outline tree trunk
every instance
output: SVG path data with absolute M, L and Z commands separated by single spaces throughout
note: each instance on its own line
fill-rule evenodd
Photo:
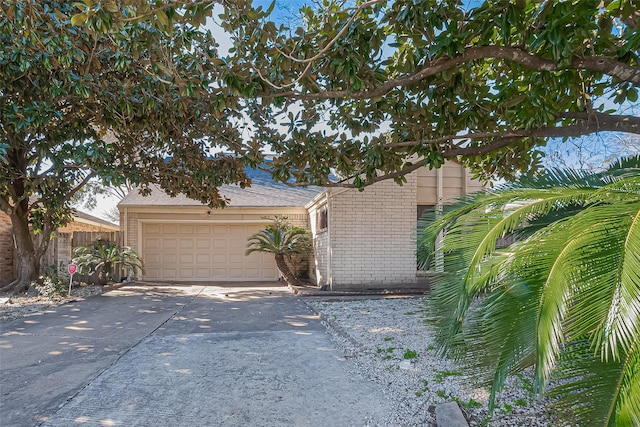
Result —
M 280 253 L 275 253 L 275 259 L 277 267 L 280 271 L 286 284 L 292 286 L 301 286 L 304 284 L 297 279 L 290 269 L 286 262 L 285 255 Z
M 32 281 L 36 280 L 39 275 L 41 258 L 48 245 L 48 239 L 43 239 L 44 247 L 35 247 L 32 233 L 30 231 L 27 216 L 12 214 L 10 216 L 12 224 L 12 228 L 16 246 L 17 274 L 17 279 L 5 287 L 0 288 L 0 291 L 9 292 L 16 294 L 26 291 L 29 287 Z

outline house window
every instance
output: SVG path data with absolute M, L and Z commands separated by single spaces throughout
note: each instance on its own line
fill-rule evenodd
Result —
M 417 205 L 417 215 L 418 237 L 418 245 L 417 252 L 418 258 L 423 257 L 425 252 L 430 252 L 433 257 L 435 246 L 429 248 L 421 247 L 420 244 L 420 235 L 423 229 L 429 225 L 435 220 L 436 214 L 436 206 L 432 205 Z M 429 258 L 428 262 L 430 266 L 420 268 L 420 264 L 416 263 L 418 270 L 430 270 L 434 264 L 434 258 Z
M 328 211 L 326 206 L 322 206 L 324 207 L 319 208 L 316 213 L 316 231 L 320 231 L 325 230 L 328 228 Z
M 425 216 L 425 214 L 427 214 L 427 218 L 432 219 L 434 219 L 435 207 L 434 205 L 417 205 L 417 219 L 419 220 Z

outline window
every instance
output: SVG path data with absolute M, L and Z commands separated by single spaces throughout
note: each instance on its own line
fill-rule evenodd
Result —
M 316 231 L 320 231 L 325 230 L 328 228 L 328 211 L 326 205 L 319 208 L 316 212 Z
M 435 206 L 433 205 L 417 205 L 417 219 L 419 220 L 425 216 L 426 213 L 426 218 L 430 219 L 430 220 L 434 219 L 435 210 Z

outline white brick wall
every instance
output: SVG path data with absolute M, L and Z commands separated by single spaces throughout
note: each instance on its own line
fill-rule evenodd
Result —
M 329 198 L 329 235 L 331 250 L 329 257 L 332 289 L 369 288 L 393 287 L 400 285 L 412 285 L 416 283 L 415 239 L 416 227 L 416 175 L 412 174 L 407 177 L 407 182 L 401 187 L 391 181 L 383 181 L 367 188 L 362 192 L 355 190 L 341 190 L 333 191 Z

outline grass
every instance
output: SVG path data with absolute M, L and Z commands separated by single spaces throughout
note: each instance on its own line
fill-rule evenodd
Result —
M 440 383 L 444 382 L 444 379 L 448 377 L 462 375 L 461 371 L 455 370 L 447 370 L 441 371 L 435 370 L 434 380 L 436 383 Z
M 444 390 L 437 390 L 436 393 L 437 396 L 442 398 L 444 399 L 448 399 L 449 396 L 448 396 Z
M 406 349 L 403 355 L 403 359 L 406 360 L 408 360 L 413 359 L 418 357 L 418 353 L 412 350 Z
M 483 404 L 479 402 L 472 398 L 471 398 L 467 401 L 466 402 L 457 397 L 454 397 L 451 399 L 455 401 L 465 409 L 470 410 L 474 408 L 480 408 L 484 405 Z

